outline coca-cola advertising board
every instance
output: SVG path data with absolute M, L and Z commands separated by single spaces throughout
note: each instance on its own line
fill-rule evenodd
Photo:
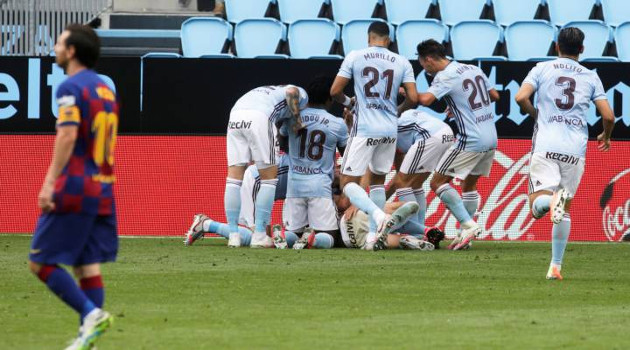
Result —
M 116 153 L 116 166 L 117 182 L 115 191 L 119 222 L 119 230 L 121 235 L 157 235 L 176 236 L 183 235 L 195 213 L 202 212 L 217 220 L 224 220 L 223 197 L 226 172 L 225 136 L 126 136 L 119 136 Z M 606 153 L 597 151 L 595 142 L 590 141 L 588 148 L 585 173 L 573 203 L 571 241 L 618 241 L 630 228 L 630 142 L 622 141 L 613 142 L 611 151 Z M 483 228 L 482 238 L 489 240 L 525 240 L 546 241 L 550 239 L 551 222 L 548 217 L 535 221 L 529 213 L 527 195 L 528 162 L 531 140 L 501 139 L 490 177 L 481 179 L 479 189 L 482 199 L 478 220 Z M 0 135 L 0 233 L 28 233 L 33 231 L 39 213 L 36 199 L 51 156 L 54 135 Z M 427 183 L 428 203 L 427 224 L 442 226 L 450 237 L 456 233 L 456 222 L 450 213 L 428 189 Z M 273 222 L 280 222 L 281 203 L 276 203 Z

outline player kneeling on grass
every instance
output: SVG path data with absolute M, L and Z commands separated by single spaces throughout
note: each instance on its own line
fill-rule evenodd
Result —
M 100 46 L 98 37 L 92 29 L 86 26 L 75 24 L 67 27 L 59 37 L 55 46 L 56 62 L 69 76 L 57 89 L 57 101 L 59 110 L 53 158 L 38 197 L 38 204 L 43 212 L 38 221 L 29 256 L 29 268 L 55 294 L 80 315 L 79 335 L 67 349 L 91 349 L 96 339 L 113 323 L 113 316 L 101 309 L 104 302 L 104 291 L 99 264 L 116 260 L 118 246 L 117 227 L 113 194 L 113 176 L 114 150 L 118 121 L 118 106 L 114 92 L 105 84 L 93 69 L 99 56 Z M 73 266 L 76 277 L 80 279 L 80 288 L 69 273 L 57 264 Z
M 307 89 L 309 100 L 308 107 L 300 113 L 300 121 L 302 128 L 298 130 L 295 120 L 286 120 L 279 133 L 288 137 L 290 162 L 288 175 L 287 196 L 285 203 L 285 235 L 294 239 L 308 227 L 314 231 L 307 234 L 302 234 L 297 243 L 293 245 L 293 249 L 314 248 L 332 248 L 334 244 L 334 236 L 338 235 L 337 209 L 333 200 L 332 187 L 335 171 L 334 167 L 337 149 L 343 154 L 348 138 L 348 130 L 343 120 L 328 113 L 333 101 L 329 94 L 333 78 L 321 77 L 312 80 Z
M 558 36 L 556 47 L 559 54 L 559 59 L 537 64 L 528 74 L 515 98 L 521 109 L 536 120 L 532 145 L 530 164 L 529 199 L 533 218 L 541 218 L 551 210 L 552 232 L 552 258 L 546 279 L 562 280 L 561 266 L 570 231 L 571 222 L 569 211 L 572 199 L 577 190 L 583 174 L 588 137 L 587 113 L 592 100 L 602 116 L 604 131 L 597 137 L 599 151 L 608 151 L 615 119 L 602 84 L 596 72 L 589 70 L 578 63 L 579 54 L 583 52 L 584 33 L 579 28 L 569 27 L 561 30 Z M 537 92 L 536 108 L 531 104 L 530 97 Z

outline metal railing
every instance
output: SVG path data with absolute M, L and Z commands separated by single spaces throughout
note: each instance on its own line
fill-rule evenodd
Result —
M 88 23 L 112 6 L 112 0 L 0 0 L 0 55 L 20 56 L 25 55 L 35 56 L 48 55 L 52 51 L 58 35 L 62 32 L 64 27 L 71 23 Z

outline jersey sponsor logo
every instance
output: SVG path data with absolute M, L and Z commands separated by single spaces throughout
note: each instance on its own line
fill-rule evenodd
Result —
M 577 157 L 560 153 L 552 152 L 546 152 L 544 156 L 548 159 L 556 160 L 569 164 L 573 165 L 577 165 L 580 159 L 581 158 Z
M 396 57 L 389 54 L 376 52 L 371 52 L 364 54 L 364 60 L 376 59 L 380 59 L 392 62 L 392 63 L 396 61 Z
M 351 246 L 355 247 L 357 246 L 357 242 L 355 229 L 352 220 L 348 220 L 346 223 L 346 227 L 349 240 Z
M 317 175 L 322 174 L 324 173 L 321 168 L 313 168 L 297 165 L 292 166 L 292 168 L 293 172 L 305 175 Z
M 396 142 L 396 138 L 390 137 L 384 137 L 380 138 L 367 138 L 366 143 L 367 146 L 377 146 L 383 144 L 392 144 Z
M 229 122 L 228 127 L 228 129 L 236 130 L 239 129 L 249 129 L 251 126 L 252 122 L 250 121 L 246 122 L 244 121 L 241 121 L 237 122 Z
M 584 124 L 582 120 L 578 118 L 568 118 L 565 116 L 559 115 L 555 115 L 548 118 L 548 123 L 563 123 L 568 126 L 584 127 Z
M 454 135 L 450 134 L 446 135 L 442 135 L 442 143 L 449 143 L 454 142 L 455 138 Z
M 367 109 L 379 110 L 384 111 L 390 113 L 392 113 L 388 107 L 382 104 L 376 103 L 369 103 L 364 107 Z
M 476 122 L 477 124 L 489 121 L 493 121 L 494 120 L 494 116 L 492 113 L 488 113 L 481 116 L 476 117 Z
M 609 241 L 615 241 L 630 240 L 630 167 L 618 174 L 611 180 L 602 193 L 600 200 L 600 206 L 603 210 L 602 217 L 602 224 L 605 235 Z

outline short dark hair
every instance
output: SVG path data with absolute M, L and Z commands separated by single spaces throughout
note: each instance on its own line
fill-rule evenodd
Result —
M 326 76 L 318 76 L 311 81 L 307 88 L 307 92 L 310 104 L 324 104 L 328 102 L 331 98 L 330 94 L 330 90 L 333 82 L 333 78 Z
M 68 47 L 73 46 L 75 49 L 75 57 L 79 62 L 88 68 L 92 68 L 95 66 L 100 54 L 100 40 L 98 36 L 92 28 L 86 25 L 76 24 L 70 24 L 64 29 L 70 33 L 65 42 L 65 46 Z
M 446 50 L 445 46 L 433 39 L 428 39 L 418 44 L 417 48 L 417 52 L 420 57 L 424 58 L 428 57 L 439 58 L 446 58 Z
M 382 37 L 389 36 L 390 34 L 390 29 L 388 24 L 384 22 L 378 21 L 376 21 L 371 24 L 370 25 L 368 29 L 368 34 L 373 33 Z
M 560 52 L 565 55 L 578 56 L 582 47 L 585 36 L 583 32 L 579 28 L 573 27 L 566 27 L 559 32 L 557 40 Z

